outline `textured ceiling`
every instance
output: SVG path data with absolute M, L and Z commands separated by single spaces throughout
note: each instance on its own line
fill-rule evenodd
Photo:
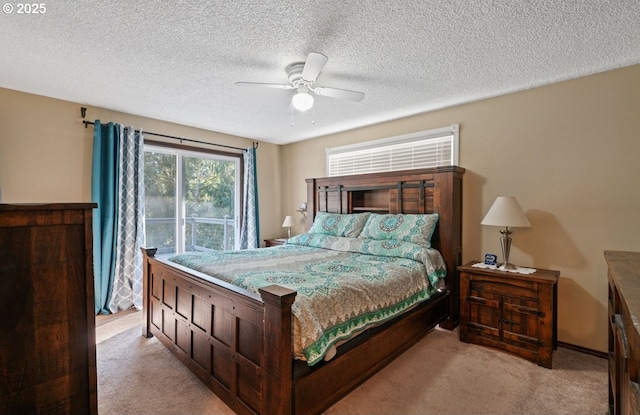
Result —
M 44 3 L 47 11 L 39 15 L 18 13 L 18 4 L 8 0 L 0 16 L 0 87 L 7 88 L 275 143 L 289 143 L 608 70 L 640 63 L 640 0 L 476 0 L 318 1 L 248 0 L 236 1 L 77 1 L 63 0 Z M 316 83 L 320 85 L 365 92 L 363 102 L 343 101 L 327 97 L 316 97 L 315 108 L 305 113 L 291 112 L 291 90 L 234 87 L 236 81 L 287 83 L 286 65 L 304 60 L 309 52 L 318 52 L 330 57 Z M 13 4 L 13 13 L 7 13 L 6 5 Z

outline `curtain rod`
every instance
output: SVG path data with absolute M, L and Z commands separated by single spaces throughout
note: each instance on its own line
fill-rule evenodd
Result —
M 143 131 L 143 134 L 147 135 L 152 135 L 167 138 L 183 141 L 213 146 L 229 148 L 244 151 L 245 148 L 238 147 L 221 144 L 218 144 L 207 142 L 191 139 L 152 132 L 147 131 Z M 86 129 L 88 125 L 95 125 L 95 123 L 90 121 L 82 120 Z M 256 148 L 258 147 L 258 143 L 253 141 L 253 147 Z M 139 132 L 141 130 L 135 130 Z

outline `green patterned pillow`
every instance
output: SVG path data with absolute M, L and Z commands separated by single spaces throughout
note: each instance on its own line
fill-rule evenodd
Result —
M 437 213 L 431 214 L 371 214 L 368 219 L 359 237 L 363 238 L 381 240 L 391 240 L 406 241 L 427 247 L 431 247 L 430 241 L 439 217 Z
M 357 237 L 361 232 L 370 214 L 369 212 L 354 214 L 342 214 L 323 212 L 318 212 L 311 228 L 309 232 L 341 237 Z

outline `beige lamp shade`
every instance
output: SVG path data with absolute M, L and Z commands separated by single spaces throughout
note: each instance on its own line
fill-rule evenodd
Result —
M 282 227 L 293 227 L 294 225 L 294 224 L 293 220 L 291 216 L 286 216 L 282 224 Z
M 501 196 L 496 198 L 493 204 L 480 224 L 484 225 L 507 227 L 531 227 L 531 224 L 515 197 L 507 197 Z
M 504 230 L 500 230 L 501 236 L 500 240 L 504 263 L 498 268 L 502 270 L 513 270 L 517 269 L 514 265 L 509 263 L 509 257 L 511 244 L 511 240 L 509 227 L 530 227 L 531 224 L 517 201 L 515 197 L 505 197 L 501 196 L 496 199 L 480 224 L 485 225 L 504 227 Z

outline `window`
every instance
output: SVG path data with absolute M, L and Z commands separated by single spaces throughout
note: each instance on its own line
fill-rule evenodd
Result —
M 455 124 L 448 127 L 424 131 L 416 133 L 327 149 L 327 176 L 334 176 L 424 168 L 454 165 L 458 165 L 458 137 L 459 125 Z
M 158 248 L 158 254 L 171 254 L 189 251 L 199 251 L 237 249 L 239 245 L 240 177 L 240 156 L 226 155 L 165 147 L 145 144 L 144 162 L 145 174 L 145 227 L 147 244 Z

